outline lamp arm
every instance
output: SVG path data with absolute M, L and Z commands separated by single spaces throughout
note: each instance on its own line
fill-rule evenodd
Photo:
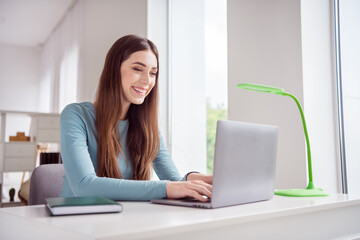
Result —
M 293 99 L 296 103 L 300 112 L 301 117 L 303 125 L 304 132 L 306 140 L 307 150 L 308 166 L 309 180 L 308 189 L 312 189 L 314 188 L 313 181 L 312 172 L 311 153 L 309 140 L 306 123 L 303 111 L 301 106 L 299 102 L 296 97 L 289 93 L 284 92 L 282 95 L 285 96 L 287 96 Z

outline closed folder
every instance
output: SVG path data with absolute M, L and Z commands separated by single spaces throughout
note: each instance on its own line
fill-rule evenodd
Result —
M 47 201 L 46 207 L 48 211 L 51 216 L 64 215 L 84 214 L 107 213 L 117 213 L 123 211 L 123 206 L 119 203 L 104 197 L 96 196 L 91 196 L 89 197 L 64 197 L 46 198 L 46 203 Z

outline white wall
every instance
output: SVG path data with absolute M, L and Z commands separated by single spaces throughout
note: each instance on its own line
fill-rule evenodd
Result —
M 276 180 L 275 188 L 306 188 L 307 179 L 306 175 L 307 171 L 306 165 L 304 133 L 299 112 L 293 100 L 289 98 L 272 94 L 259 93 L 242 90 L 235 86 L 239 83 L 255 83 L 283 88 L 294 95 L 303 103 L 301 32 L 301 10 L 300 1 L 278 0 L 269 1 L 265 0 L 260 1 L 228 0 L 228 105 L 228 119 L 233 120 L 275 125 L 279 126 Z
M 323 188 L 326 192 L 341 192 L 340 179 L 340 167 L 337 120 L 336 83 L 334 71 L 334 58 L 335 48 L 333 38 L 333 15 L 331 1 L 327 0 L 301 0 L 302 36 L 303 68 L 304 96 L 304 110 L 306 115 L 312 155 L 313 174 L 313 178 L 315 186 Z
M 119 38 L 127 34 L 137 34 L 146 37 L 147 31 L 147 0 L 138 0 L 134 1 L 130 0 L 124 0 L 120 1 L 116 0 L 105 0 L 101 1 L 93 0 L 86 0 L 84 3 L 84 45 L 82 50 L 83 58 L 83 76 L 78 83 L 78 101 L 93 101 L 94 99 L 98 83 L 104 64 L 107 52 L 115 41 Z
M 0 109 L 3 110 L 30 111 L 38 111 L 37 104 L 37 100 L 38 93 L 37 88 L 40 75 L 40 50 L 39 48 L 16 46 L 17 45 L 0 44 Z

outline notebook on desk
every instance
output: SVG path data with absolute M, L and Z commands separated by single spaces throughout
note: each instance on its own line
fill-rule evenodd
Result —
M 219 120 L 217 124 L 214 161 L 213 180 L 212 198 L 206 202 L 202 202 L 192 199 L 157 199 L 150 201 L 154 203 L 193 207 L 210 208 L 216 208 L 242 204 L 247 203 L 268 200 L 273 197 L 274 189 L 277 143 L 278 131 L 278 127 L 274 126 L 249 123 Z

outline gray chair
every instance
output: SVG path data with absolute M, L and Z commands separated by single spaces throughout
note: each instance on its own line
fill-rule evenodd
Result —
M 45 164 L 39 166 L 35 168 L 31 176 L 29 198 L 28 205 L 33 205 L 44 204 L 46 203 L 45 199 L 51 197 L 55 197 L 59 196 L 62 188 L 63 182 L 63 177 L 65 173 L 63 164 Z

